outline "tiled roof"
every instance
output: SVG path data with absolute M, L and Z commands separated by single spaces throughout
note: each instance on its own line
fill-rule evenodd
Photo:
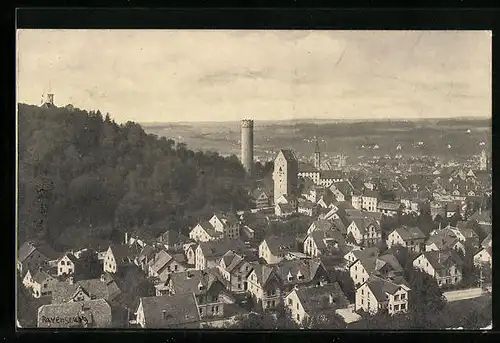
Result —
M 344 176 L 342 170 L 326 170 L 320 172 L 320 178 L 323 179 L 342 179 Z
M 36 250 L 35 246 L 30 242 L 25 242 L 19 247 L 18 252 L 18 259 L 20 262 L 24 262 L 24 261 L 32 252 Z
M 386 254 L 379 256 L 377 259 L 377 263 L 376 270 L 379 270 L 385 267 L 390 267 L 391 270 L 397 273 L 403 272 L 403 268 L 402 267 L 394 255 L 390 254 Z M 383 263 L 378 263 L 381 262 Z
M 481 246 L 484 247 L 491 246 L 492 240 L 492 235 L 490 232 L 487 237 L 481 242 Z
M 298 205 L 299 208 L 306 209 L 314 209 L 316 208 L 316 204 L 310 201 L 300 201 Z
M 323 267 L 320 259 L 301 259 L 295 260 L 284 260 L 277 264 L 273 266 L 274 271 L 278 277 L 284 285 L 291 284 L 295 285 L 296 284 L 308 283 L 312 281 L 315 277 L 318 270 Z M 300 281 L 297 277 L 299 270 L 303 277 Z M 289 272 L 292 276 L 292 280 L 290 282 L 288 279 Z
M 333 249 L 337 243 L 339 249 L 345 244 L 345 240 L 342 234 L 338 231 L 334 231 L 330 230 L 331 231 L 313 231 L 310 235 L 314 241 L 318 249 L 322 251 L 329 250 Z
M 200 242 L 199 246 L 202 251 L 205 258 L 217 258 L 223 256 L 227 251 L 232 250 L 238 252 L 244 252 L 246 249 L 244 242 L 238 239 L 228 240 L 230 239 L 224 239 L 220 240 L 205 242 Z
M 377 204 L 377 208 L 383 210 L 397 211 L 401 206 L 401 204 L 397 202 L 393 201 L 382 201 Z
M 298 171 L 299 173 L 304 172 L 302 173 L 315 172 L 319 172 L 312 164 L 308 163 L 304 163 L 300 162 L 298 167 Z
M 453 247 L 459 240 L 458 239 L 454 233 L 450 230 L 446 229 L 442 229 L 442 230 L 437 232 L 436 234 L 429 237 L 425 244 L 428 245 L 435 244 L 438 250 L 446 250 Z
M 104 299 L 97 299 L 95 300 L 80 302 L 71 302 L 60 304 L 51 304 L 41 306 L 38 310 L 38 327 L 53 328 L 57 328 L 86 327 L 82 324 L 86 323 L 88 328 L 105 328 L 111 326 L 112 318 L 110 305 Z M 50 322 L 43 319 L 49 318 Z
M 176 231 L 174 230 L 168 230 L 158 237 L 158 241 L 167 245 L 174 245 L 188 241 L 188 237 L 184 236 Z
M 295 290 L 296 293 L 306 313 L 311 316 L 320 313 L 346 307 L 349 303 L 339 284 L 336 281 L 335 283 L 319 286 L 305 287 Z M 332 301 L 330 304 L 330 297 Z
M 203 294 L 207 292 L 214 284 L 219 282 L 215 268 L 211 269 L 203 270 L 192 270 L 181 272 L 175 273 L 171 273 L 165 284 L 171 283 L 173 290 L 175 294 L 187 294 L 185 293 Z M 200 289 L 199 287 L 200 283 L 203 287 Z
M 291 204 L 287 203 L 279 203 L 281 204 L 277 204 L 277 205 L 280 209 L 282 213 L 290 213 L 294 212 L 295 209 L 294 208 Z
M 77 290 L 81 287 L 89 296 L 93 296 L 97 299 L 104 299 L 108 301 L 113 301 L 121 292 L 114 280 L 108 281 L 110 280 L 92 279 L 85 280 L 80 280 L 70 284 L 67 282 L 59 282 L 55 284 L 52 294 L 52 303 L 63 303 L 71 301 Z
M 200 222 L 198 225 L 212 237 L 217 237 L 222 235 L 222 233 L 215 230 L 215 229 L 210 222 L 206 221 L 202 221 L 204 222 Z
M 297 249 L 296 245 L 297 245 L 295 238 L 293 236 L 289 236 L 283 235 L 285 236 L 270 236 L 265 238 L 264 241 L 266 242 L 269 249 L 273 255 L 281 253 L 285 253 L 291 251 L 296 251 Z
M 125 244 L 122 244 L 118 245 L 111 245 L 110 247 L 113 255 L 117 264 L 119 264 L 126 263 L 132 259 L 133 259 L 133 252 L 129 246 Z
M 146 297 L 140 298 L 144 312 L 145 326 L 147 328 L 162 328 L 175 327 L 184 324 L 200 322 L 201 318 L 199 313 L 194 293 L 185 293 L 171 296 L 164 296 Z
M 403 226 L 395 229 L 396 232 L 400 235 L 403 240 L 408 241 L 406 240 L 425 239 L 425 234 L 417 227 L 413 227 Z
M 356 225 L 362 235 L 365 234 L 368 227 L 373 226 L 377 232 L 381 230 L 379 223 L 375 220 L 373 220 L 369 218 L 353 218 L 352 220 Z
M 285 159 L 289 162 L 292 161 L 296 161 L 297 159 L 293 151 L 288 149 L 281 149 L 280 151 L 283 155 Z
M 379 302 L 383 302 L 387 300 L 386 298 L 386 294 L 394 294 L 401 286 L 387 280 L 372 276 L 367 282 L 368 287 L 369 287 L 373 294 Z
M 151 266 L 150 268 L 155 272 L 159 274 L 164 270 L 168 263 L 172 260 L 172 256 L 164 250 L 161 250 L 157 253 L 156 253 L 153 260 L 151 260 Z
M 364 197 L 379 198 L 379 192 L 375 190 L 370 190 L 368 189 L 364 191 L 363 195 Z
M 426 258 L 436 271 L 437 270 L 447 268 L 451 264 L 462 265 L 463 263 L 457 253 L 453 249 L 449 249 L 445 251 L 432 251 L 423 253 Z
M 39 270 L 32 276 L 32 280 L 37 283 L 42 283 L 46 280 L 48 279 L 52 279 L 52 277 L 45 272 L 40 270 Z

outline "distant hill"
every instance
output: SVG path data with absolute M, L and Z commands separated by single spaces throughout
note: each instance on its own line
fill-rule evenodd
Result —
M 333 156 L 341 152 L 354 158 L 362 155 L 379 154 L 377 155 L 394 154 L 399 143 L 403 146 L 402 153 L 415 155 L 428 154 L 439 156 L 468 156 L 479 153 L 483 147 L 480 143 L 484 142 L 486 147 L 491 146 L 491 120 L 486 118 L 452 118 L 448 119 L 396 120 L 308 120 L 301 119 L 284 121 L 255 121 L 255 142 L 256 156 L 272 157 L 272 152 L 284 147 L 295 149 L 299 155 L 311 155 L 314 148 L 313 139 L 319 138 L 321 151 Z M 240 122 L 231 122 L 209 123 L 189 122 L 163 124 L 157 122 L 153 125 L 143 124 L 147 132 L 175 137 L 188 143 L 194 149 L 212 149 L 225 154 L 239 154 Z M 377 144 L 380 148 L 376 151 L 362 150 L 361 145 Z M 412 145 L 419 141 L 425 142 L 424 147 L 416 148 Z

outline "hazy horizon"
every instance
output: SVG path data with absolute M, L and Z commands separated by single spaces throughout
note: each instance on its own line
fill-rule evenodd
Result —
M 17 102 L 39 104 L 41 94 L 51 88 L 56 106 L 71 104 L 79 108 L 107 113 L 118 122 L 134 121 L 142 124 L 201 122 L 234 122 L 248 117 L 257 121 L 389 120 L 450 119 L 491 119 L 491 31 L 292 31 L 170 30 L 17 30 Z

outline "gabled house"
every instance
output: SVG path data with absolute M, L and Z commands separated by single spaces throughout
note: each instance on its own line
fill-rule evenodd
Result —
M 324 231 L 337 230 L 341 232 L 345 231 L 345 227 L 341 221 L 339 220 L 332 220 L 318 219 L 314 221 L 313 221 L 309 227 L 307 231 L 308 235 L 315 231 Z
M 224 239 L 226 240 L 221 240 L 205 242 L 201 242 L 197 247 L 195 253 L 195 269 L 202 270 L 216 267 L 220 258 L 228 251 L 233 251 L 237 253 L 244 253 L 247 249 L 244 243 L 240 240 L 232 240 Z
M 279 203 L 275 204 L 275 215 L 279 217 L 284 217 L 284 218 L 292 216 L 296 211 L 296 207 L 288 203 Z
M 492 235 L 490 232 L 487 237 L 481 242 L 481 247 L 485 248 L 490 247 L 491 249 L 492 243 Z
M 187 263 L 190 266 L 195 266 L 196 264 L 196 253 L 198 245 L 197 243 L 191 242 L 193 243 L 188 243 L 183 245 L 183 247 L 184 253 L 186 257 Z
M 156 253 L 158 248 L 155 247 L 151 245 L 145 245 L 141 250 L 134 260 L 135 265 L 137 265 L 143 272 L 148 273 L 150 262 L 150 261 L 154 259 Z
M 379 201 L 377 205 L 377 212 L 383 213 L 384 215 L 394 217 L 392 216 L 396 216 L 401 209 L 401 203 L 394 201 Z
M 223 233 L 215 230 L 211 223 L 207 221 L 198 223 L 189 233 L 189 238 L 197 242 L 206 242 L 215 240 L 223 238 Z
M 105 255 L 103 262 L 103 272 L 115 273 L 122 268 L 130 266 L 134 264 L 134 253 L 129 246 L 130 245 L 123 244 L 119 245 L 110 245 Z
M 52 295 L 52 293 L 54 286 L 57 282 L 57 280 L 44 271 L 38 270 L 32 274 L 31 271 L 28 271 L 23 279 L 23 283 L 27 289 L 31 289 L 32 295 L 34 298 L 38 298 Z
M 52 304 L 82 301 L 88 301 L 98 299 L 103 299 L 112 304 L 122 293 L 116 282 L 114 280 L 109 274 L 102 274 L 100 278 L 81 280 L 74 282 L 71 278 L 66 282 L 58 282 L 54 285 L 52 295 Z
M 297 245 L 295 238 L 291 236 L 271 236 L 266 238 L 259 244 L 259 257 L 263 258 L 268 264 L 274 264 L 278 263 L 283 260 L 288 252 L 298 252 Z
M 465 254 L 465 247 L 463 243 L 456 237 L 454 233 L 449 230 L 442 230 L 439 232 L 429 237 L 425 244 L 425 251 L 445 251 L 451 249 L 458 251 L 462 251 L 463 254 Z
M 189 241 L 189 238 L 181 234 L 174 230 L 167 230 L 157 238 L 157 242 L 164 248 L 168 251 L 182 251 L 183 245 Z
M 319 259 L 305 259 L 301 260 L 285 260 L 275 265 L 267 265 L 255 264 L 253 269 L 247 277 L 248 286 L 247 290 L 258 303 L 260 303 L 264 310 L 276 308 L 281 302 L 284 296 L 294 288 L 298 288 L 318 284 L 323 280 L 328 278 L 326 270 Z
M 370 277 L 370 279 L 365 282 L 356 290 L 355 305 L 355 310 L 358 311 L 362 310 L 363 311 L 372 314 L 376 314 L 382 311 L 386 311 L 391 315 L 407 311 L 409 305 L 408 301 L 410 289 L 405 282 L 394 282 L 376 277 Z
M 50 257 L 45 255 L 37 248 L 34 243 L 30 242 L 24 242 L 19 248 L 17 252 L 17 269 L 22 277 L 29 270 L 38 270 L 38 268 L 46 264 Z
M 350 266 L 359 259 L 365 257 L 365 258 L 376 257 L 379 255 L 379 248 L 377 247 L 369 247 L 371 248 L 357 249 L 353 249 L 344 255 L 344 258 L 349 266 Z
M 271 198 L 268 193 L 268 192 L 260 188 L 253 190 L 250 195 L 253 201 L 255 209 L 261 209 L 269 207 L 271 204 Z
M 164 250 L 159 250 L 149 262 L 148 276 L 153 277 L 161 281 L 166 281 L 168 277 L 171 273 L 182 272 L 187 269 L 186 260 L 184 255 L 179 253 L 169 253 Z
M 386 243 L 389 249 L 395 245 L 399 245 L 407 248 L 413 252 L 420 252 L 424 246 L 425 240 L 425 234 L 417 227 L 402 226 L 395 229 L 388 235 Z
M 306 255 L 314 257 L 317 257 L 325 255 L 342 255 L 346 248 L 345 249 L 346 244 L 343 235 L 339 231 L 331 230 L 325 231 L 321 230 L 313 231 L 313 232 L 307 236 L 303 243 L 303 250 Z
M 355 190 L 352 184 L 349 180 L 344 181 L 336 182 L 334 184 L 330 186 L 330 189 L 335 197 L 337 201 L 341 202 L 345 201 L 349 201 L 351 200 Z
M 57 274 L 58 276 L 67 275 L 71 275 L 79 273 L 82 268 L 82 264 L 76 256 L 71 253 L 68 253 L 58 260 L 57 267 Z
M 194 294 L 196 298 L 198 308 L 201 317 L 220 316 L 224 315 L 224 305 L 222 299 L 222 295 L 225 289 L 223 283 L 219 280 L 215 269 L 207 270 L 190 270 L 178 273 L 172 273 L 166 281 L 155 286 L 157 296 L 185 294 Z
M 454 285 L 460 283 L 462 279 L 462 270 L 463 262 L 458 255 L 452 248 L 446 251 L 430 251 L 422 253 L 415 258 L 413 262 L 414 267 L 430 275 L 435 278 L 439 287 L 447 285 Z
M 299 201 L 298 206 L 298 213 L 308 216 L 312 217 L 317 215 L 318 209 L 316 204 L 310 201 L 304 200 L 306 201 Z
M 492 258 L 493 258 L 491 245 L 490 247 L 482 248 L 475 254 L 473 258 L 474 264 L 477 267 L 482 267 L 487 266 L 492 269 Z
M 136 313 L 136 323 L 142 328 L 158 329 L 171 328 L 185 329 L 194 328 L 200 328 L 201 322 L 201 318 L 200 313 L 194 293 L 184 293 L 170 296 L 140 297 L 139 304 Z
M 325 314 L 330 314 L 336 310 L 347 307 L 349 303 L 339 284 L 336 282 L 329 284 L 323 284 L 320 286 L 305 287 L 292 290 L 284 299 L 285 306 L 290 310 L 293 320 L 302 325 L 313 319 Z
M 360 210 L 362 209 L 371 212 L 377 211 L 377 207 L 380 196 L 378 191 L 374 190 L 367 189 L 360 195 L 352 195 L 352 206 L 356 209 Z
M 375 220 L 369 219 L 371 218 L 354 218 L 351 222 L 347 228 L 347 235 L 352 235 L 358 245 L 369 247 L 379 245 L 382 239 L 382 231 L 379 223 Z
M 37 324 L 38 328 L 88 328 L 110 328 L 112 324 L 112 311 L 110 305 L 103 299 L 97 299 L 95 300 L 43 305 L 38 309 Z
M 247 289 L 247 277 L 253 267 L 252 262 L 255 262 L 256 258 L 248 258 L 248 254 L 247 256 L 240 255 L 231 251 L 227 251 L 221 258 L 216 268 L 221 276 L 220 281 L 224 283 L 227 290 L 234 293 L 245 292 Z
M 465 226 L 465 222 L 458 222 L 457 227 L 453 227 L 450 225 L 447 226 L 446 229 L 450 230 L 460 242 L 465 243 L 465 242 L 469 242 L 474 246 L 478 247 L 479 245 L 479 237 L 476 232 L 472 229 L 468 228 Z
M 230 239 L 238 239 L 240 236 L 240 223 L 238 219 L 235 215 L 230 213 L 228 214 L 216 213 L 210 218 L 209 222 L 216 231 L 221 233 L 223 238 Z
M 387 254 L 379 256 L 370 256 L 361 253 L 358 260 L 351 264 L 349 268 L 349 273 L 355 285 L 360 285 L 366 282 L 373 275 L 386 279 L 391 280 L 402 276 L 403 270 L 396 258 L 392 254 Z

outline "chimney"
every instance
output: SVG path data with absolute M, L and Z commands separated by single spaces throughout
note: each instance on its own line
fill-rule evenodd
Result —
M 68 283 L 71 285 L 73 285 L 74 284 L 74 280 L 73 276 L 70 276 L 68 279 Z
M 125 232 L 125 244 L 128 244 L 128 232 Z
M 167 316 L 166 310 L 162 310 L 162 317 L 164 320 L 168 317 Z
M 105 278 L 106 280 L 105 275 L 106 274 L 101 274 L 100 278 L 101 282 L 105 282 Z

